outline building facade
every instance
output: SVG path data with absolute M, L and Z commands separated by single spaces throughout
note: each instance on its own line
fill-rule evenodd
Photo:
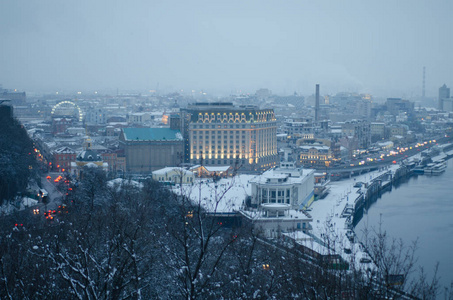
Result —
M 333 156 L 330 147 L 323 145 L 314 145 L 310 146 L 307 145 L 299 147 L 300 151 L 300 161 L 301 165 L 313 167 L 318 168 L 322 168 L 329 167 L 332 162 Z
M 190 184 L 194 183 L 195 179 L 195 174 L 183 168 L 177 167 L 168 167 L 162 169 L 156 170 L 152 172 L 152 178 L 157 181 L 162 182 L 169 182 L 173 184 Z
M 450 97 L 450 88 L 449 88 L 444 84 L 443 86 L 439 88 L 438 104 L 438 108 L 441 110 L 445 110 L 444 105 L 444 101 L 449 99 Z
M 291 137 L 297 137 L 308 138 L 310 135 L 313 139 L 313 131 L 314 133 L 313 123 L 309 119 L 302 121 L 296 121 L 292 119 L 286 119 L 283 125 L 283 132 L 287 134 Z
M 170 166 L 177 166 L 182 163 L 183 155 L 183 139 L 179 130 L 174 130 L 167 128 L 123 128 L 120 137 L 120 148 L 124 149 L 124 155 L 126 159 L 126 171 L 133 173 L 151 173 L 152 171 Z
M 277 145 L 277 131 L 276 120 L 273 109 L 259 109 L 255 106 L 235 106 L 231 103 L 195 103 L 181 110 L 181 130 L 184 136 L 184 147 L 185 161 L 193 164 L 212 165 L 233 165 L 243 170 L 262 171 L 276 166 L 278 160 Z
M 124 151 L 122 150 L 112 151 L 114 150 L 104 150 L 99 153 L 103 161 L 108 163 L 108 168 L 109 173 L 117 175 L 125 174 L 124 173 L 126 170 L 126 160 L 124 156 Z
M 310 206 L 314 199 L 314 169 L 308 169 L 296 168 L 293 162 L 282 162 L 279 167 L 267 171 L 260 176 L 250 181 L 252 188 L 252 195 L 251 204 L 260 208 L 270 211 L 276 212 L 278 217 L 278 210 L 273 210 L 274 204 L 282 204 L 282 211 L 290 209 L 302 209 Z
M 342 123 L 342 131 L 344 136 L 350 136 L 354 137 L 357 141 L 358 147 L 362 149 L 367 149 L 371 144 L 371 127 L 369 122 L 361 120 L 353 120 Z
M 75 178 L 79 179 L 79 180 L 83 178 L 83 171 L 84 167 L 89 167 L 102 168 L 103 172 L 108 172 L 108 164 L 105 162 L 103 162 L 101 156 L 97 154 L 94 150 L 91 149 L 91 145 L 92 144 L 88 143 L 85 150 L 84 150 L 77 155 L 75 162 L 71 162 L 71 173 Z
M 401 112 L 412 113 L 414 109 L 414 102 L 413 102 L 399 98 L 387 98 L 386 104 L 388 113 L 389 112 L 395 116 L 399 114 Z
M 24 92 L 11 91 L 3 90 L 0 87 L 0 99 L 11 100 L 11 105 L 17 106 L 18 105 L 25 105 L 26 103 L 26 93 Z
M 71 163 L 76 161 L 76 152 L 72 149 L 68 147 L 61 147 L 52 151 L 52 170 L 55 171 L 63 171 L 61 172 L 69 171 L 71 168 Z

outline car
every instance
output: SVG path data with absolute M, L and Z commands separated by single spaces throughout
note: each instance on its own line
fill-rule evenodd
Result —
M 47 220 L 52 220 L 56 214 L 56 210 L 49 210 L 45 212 L 44 211 L 44 215 Z

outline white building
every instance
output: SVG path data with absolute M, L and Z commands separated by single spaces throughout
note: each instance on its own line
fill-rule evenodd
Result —
M 241 175 L 230 178 L 223 178 L 216 182 L 209 179 L 203 179 L 195 184 L 173 189 L 177 193 L 182 192 L 190 196 L 191 200 L 195 203 L 202 205 L 205 210 L 213 215 L 223 216 L 228 215 L 240 214 L 253 224 L 254 228 L 261 232 L 264 236 L 272 238 L 277 237 L 286 232 L 302 231 L 307 232 L 311 230 L 312 217 L 303 209 L 309 206 L 314 199 L 314 170 L 295 168 L 294 163 L 286 162 L 260 175 Z
M 271 238 L 277 237 L 286 232 L 302 231 L 307 232 L 311 227 L 312 217 L 304 210 L 314 201 L 314 170 L 308 169 L 296 168 L 294 163 L 290 162 L 282 162 L 279 167 L 270 170 L 256 177 L 249 181 L 251 185 L 251 199 L 250 208 L 246 208 L 240 212 L 254 223 L 255 228 L 261 230 L 264 235 Z
M 85 115 L 85 122 L 91 124 L 104 124 L 106 123 L 107 115 L 105 111 L 103 109 L 99 108 L 91 108 L 89 109 L 88 109 Z
M 192 184 L 194 181 L 195 176 L 194 173 L 182 168 L 176 167 L 167 167 L 152 172 L 152 179 L 161 182 L 169 182 L 177 184 L 179 183 L 186 184 Z
M 252 206 L 261 207 L 265 207 L 274 204 L 284 204 L 288 206 L 288 209 L 302 209 L 308 207 L 314 199 L 314 170 L 310 169 L 296 168 L 293 162 L 282 162 L 279 167 L 267 171 L 260 176 L 250 181 L 252 188 L 252 198 L 251 202 Z

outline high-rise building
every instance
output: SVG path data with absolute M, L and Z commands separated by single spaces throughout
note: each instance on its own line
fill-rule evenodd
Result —
M 242 170 L 262 171 L 276 166 L 278 159 L 276 129 L 277 131 L 276 120 L 273 109 L 260 109 L 255 106 L 235 106 L 231 103 L 213 102 L 215 103 L 195 103 L 181 110 L 181 131 L 184 137 L 185 161 L 194 164 L 200 164 L 211 166 L 229 165 L 238 167 Z
M 447 87 L 445 83 L 443 86 L 439 88 L 438 106 L 438 107 L 440 110 L 444 110 L 443 103 L 444 99 L 446 99 L 450 98 L 450 88 Z

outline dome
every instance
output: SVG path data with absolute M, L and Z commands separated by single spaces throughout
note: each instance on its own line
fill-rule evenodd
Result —
M 98 161 L 102 161 L 101 157 L 94 151 L 89 149 L 84 151 L 83 151 L 77 156 L 77 160 L 80 161 L 93 162 Z

